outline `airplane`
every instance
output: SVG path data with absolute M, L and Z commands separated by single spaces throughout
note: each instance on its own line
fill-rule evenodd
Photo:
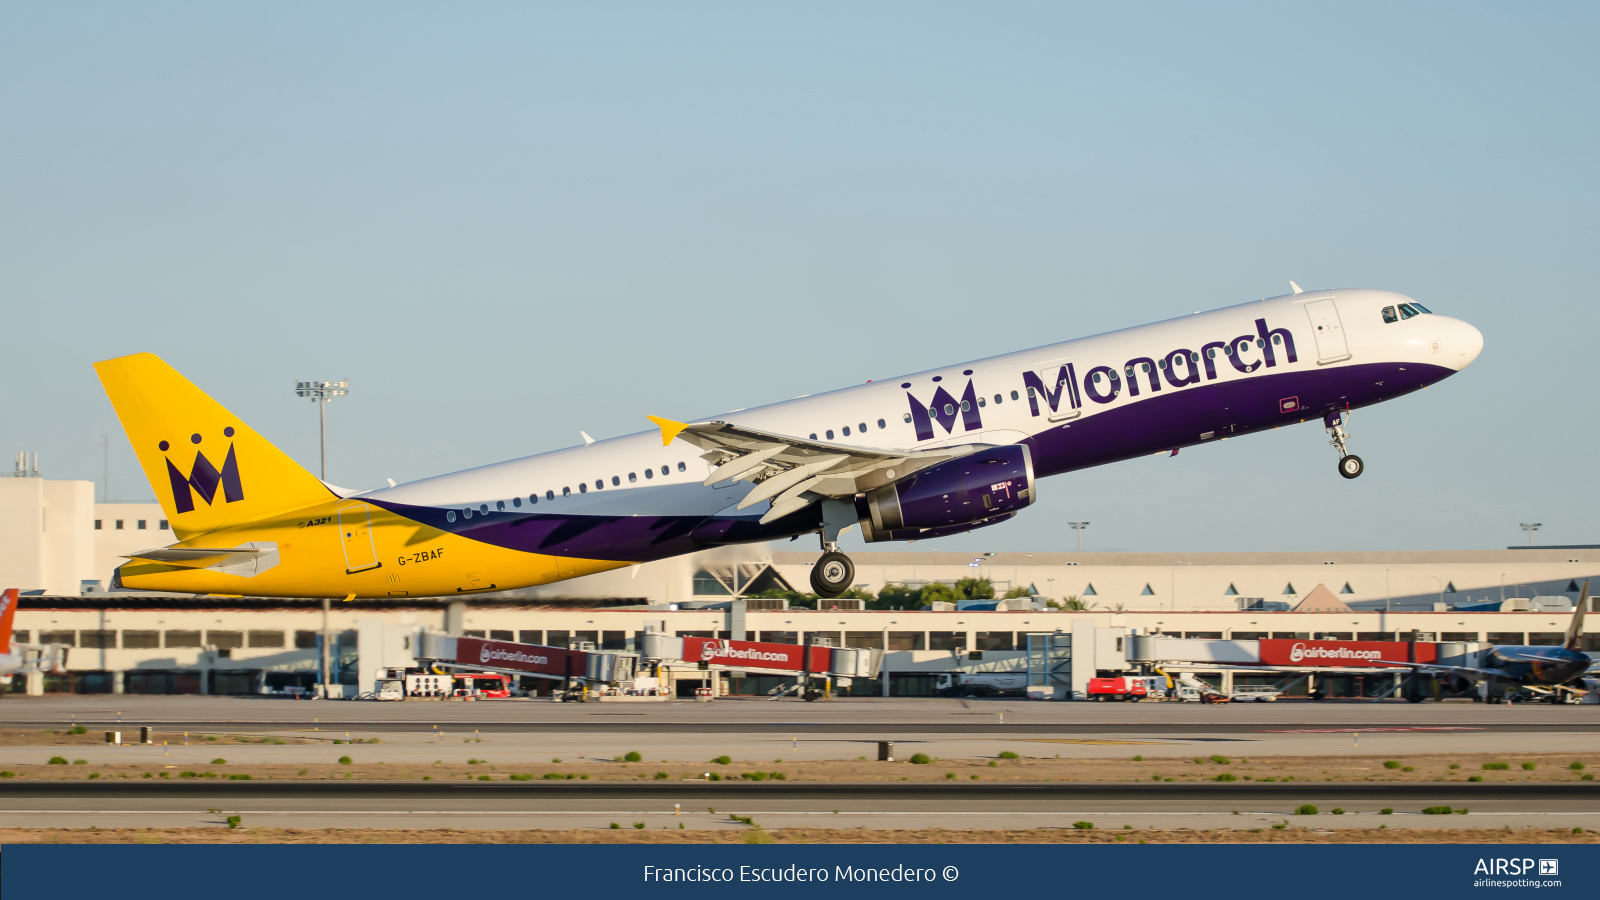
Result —
M 1378 662 L 1411 669 L 1419 675 L 1447 675 L 1467 679 L 1473 683 L 1488 682 L 1489 694 L 1506 696 L 1523 687 L 1555 698 L 1557 689 L 1581 681 L 1594 662 L 1588 654 L 1578 649 L 1583 631 L 1583 623 L 1589 600 L 1589 581 L 1585 580 L 1577 604 L 1561 646 L 1526 646 L 1496 645 L 1486 649 L 1479 667 L 1426 664 L 1384 660 Z
M 1041 478 L 1320 419 L 1337 453 L 1340 476 L 1358 478 L 1365 463 L 1347 450 L 1350 412 L 1424 389 L 1469 366 L 1483 349 L 1480 330 L 1398 293 L 1375 290 L 1303 291 L 1291 281 L 1294 293 L 688 422 L 649 416 L 656 429 L 466 470 L 372 491 L 345 490 L 318 479 L 155 355 L 142 353 L 99 362 L 94 366 L 179 542 L 130 555 L 113 578 L 116 588 L 166 592 L 338 598 L 461 595 L 534 586 L 725 545 L 818 535 L 823 552 L 809 578 L 817 595 L 835 598 L 853 586 L 854 564 L 839 548 L 839 533 L 857 526 L 868 543 L 936 538 L 1008 521 L 1036 501 Z
M 13 652 L 12 639 L 14 620 L 19 598 L 19 589 L 13 588 L 0 592 L 0 673 L 7 673 L 20 668 L 23 662 L 20 652 Z
M 13 588 L 0 591 L 0 685 L 9 685 L 13 675 L 37 672 L 64 672 L 67 648 L 61 644 L 38 645 L 13 642 L 13 626 L 19 598 L 19 589 Z

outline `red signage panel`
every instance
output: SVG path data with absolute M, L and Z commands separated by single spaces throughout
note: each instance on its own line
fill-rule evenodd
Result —
M 473 665 L 563 677 L 570 675 L 582 676 L 583 652 L 560 648 L 487 640 L 478 638 L 458 637 L 455 663 L 463 665 Z M 575 657 L 580 671 L 568 672 L 569 660 Z
M 1325 641 L 1274 639 L 1259 640 L 1261 663 L 1267 665 L 1355 667 L 1387 667 L 1394 662 L 1408 662 L 1431 663 L 1437 659 L 1437 645 L 1433 643 L 1420 643 L 1381 641 Z M 1415 658 L 1410 655 L 1414 646 Z
M 771 669 L 800 672 L 806 669 L 803 663 L 805 649 L 803 645 L 713 639 L 697 637 L 685 637 L 683 655 L 685 661 L 694 663 L 705 662 L 709 664 L 736 667 Z M 831 648 L 814 646 L 810 648 L 811 654 L 810 672 L 828 673 L 831 662 Z

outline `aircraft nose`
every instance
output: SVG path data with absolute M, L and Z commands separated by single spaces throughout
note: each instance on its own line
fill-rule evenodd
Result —
M 1451 337 L 1451 344 L 1446 350 L 1449 365 L 1459 371 L 1475 361 L 1483 349 L 1484 341 L 1481 331 L 1469 323 L 1456 319 L 1456 327 Z

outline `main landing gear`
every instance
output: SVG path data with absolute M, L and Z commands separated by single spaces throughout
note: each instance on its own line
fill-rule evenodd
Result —
M 810 575 L 810 582 L 814 592 L 823 598 L 830 599 L 838 597 L 852 586 L 855 576 L 855 568 L 848 556 L 840 552 L 838 540 L 840 533 L 857 522 L 854 505 L 852 501 L 824 500 L 822 504 L 822 526 L 819 532 L 823 554 L 814 566 Z
M 810 580 L 813 591 L 821 597 L 829 599 L 838 597 L 852 586 L 855 575 L 855 568 L 849 557 L 837 550 L 836 543 L 823 554 L 811 571 Z
M 1340 475 L 1348 480 L 1359 477 L 1364 470 L 1364 464 L 1360 457 L 1347 452 L 1346 443 L 1350 436 L 1343 426 L 1349 415 L 1349 410 L 1330 412 L 1324 416 L 1325 428 L 1332 437 L 1330 443 L 1339 454 L 1338 470 Z

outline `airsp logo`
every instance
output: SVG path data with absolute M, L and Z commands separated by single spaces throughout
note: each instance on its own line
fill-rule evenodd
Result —
M 1535 867 L 1535 860 L 1530 858 L 1480 858 L 1477 862 L 1473 875 L 1500 875 L 1521 876 L 1532 873 Z M 1542 876 L 1554 876 L 1559 874 L 1559 861 L 1555 859 L 1539 859 L 1537 863 L 1538 874 Z

